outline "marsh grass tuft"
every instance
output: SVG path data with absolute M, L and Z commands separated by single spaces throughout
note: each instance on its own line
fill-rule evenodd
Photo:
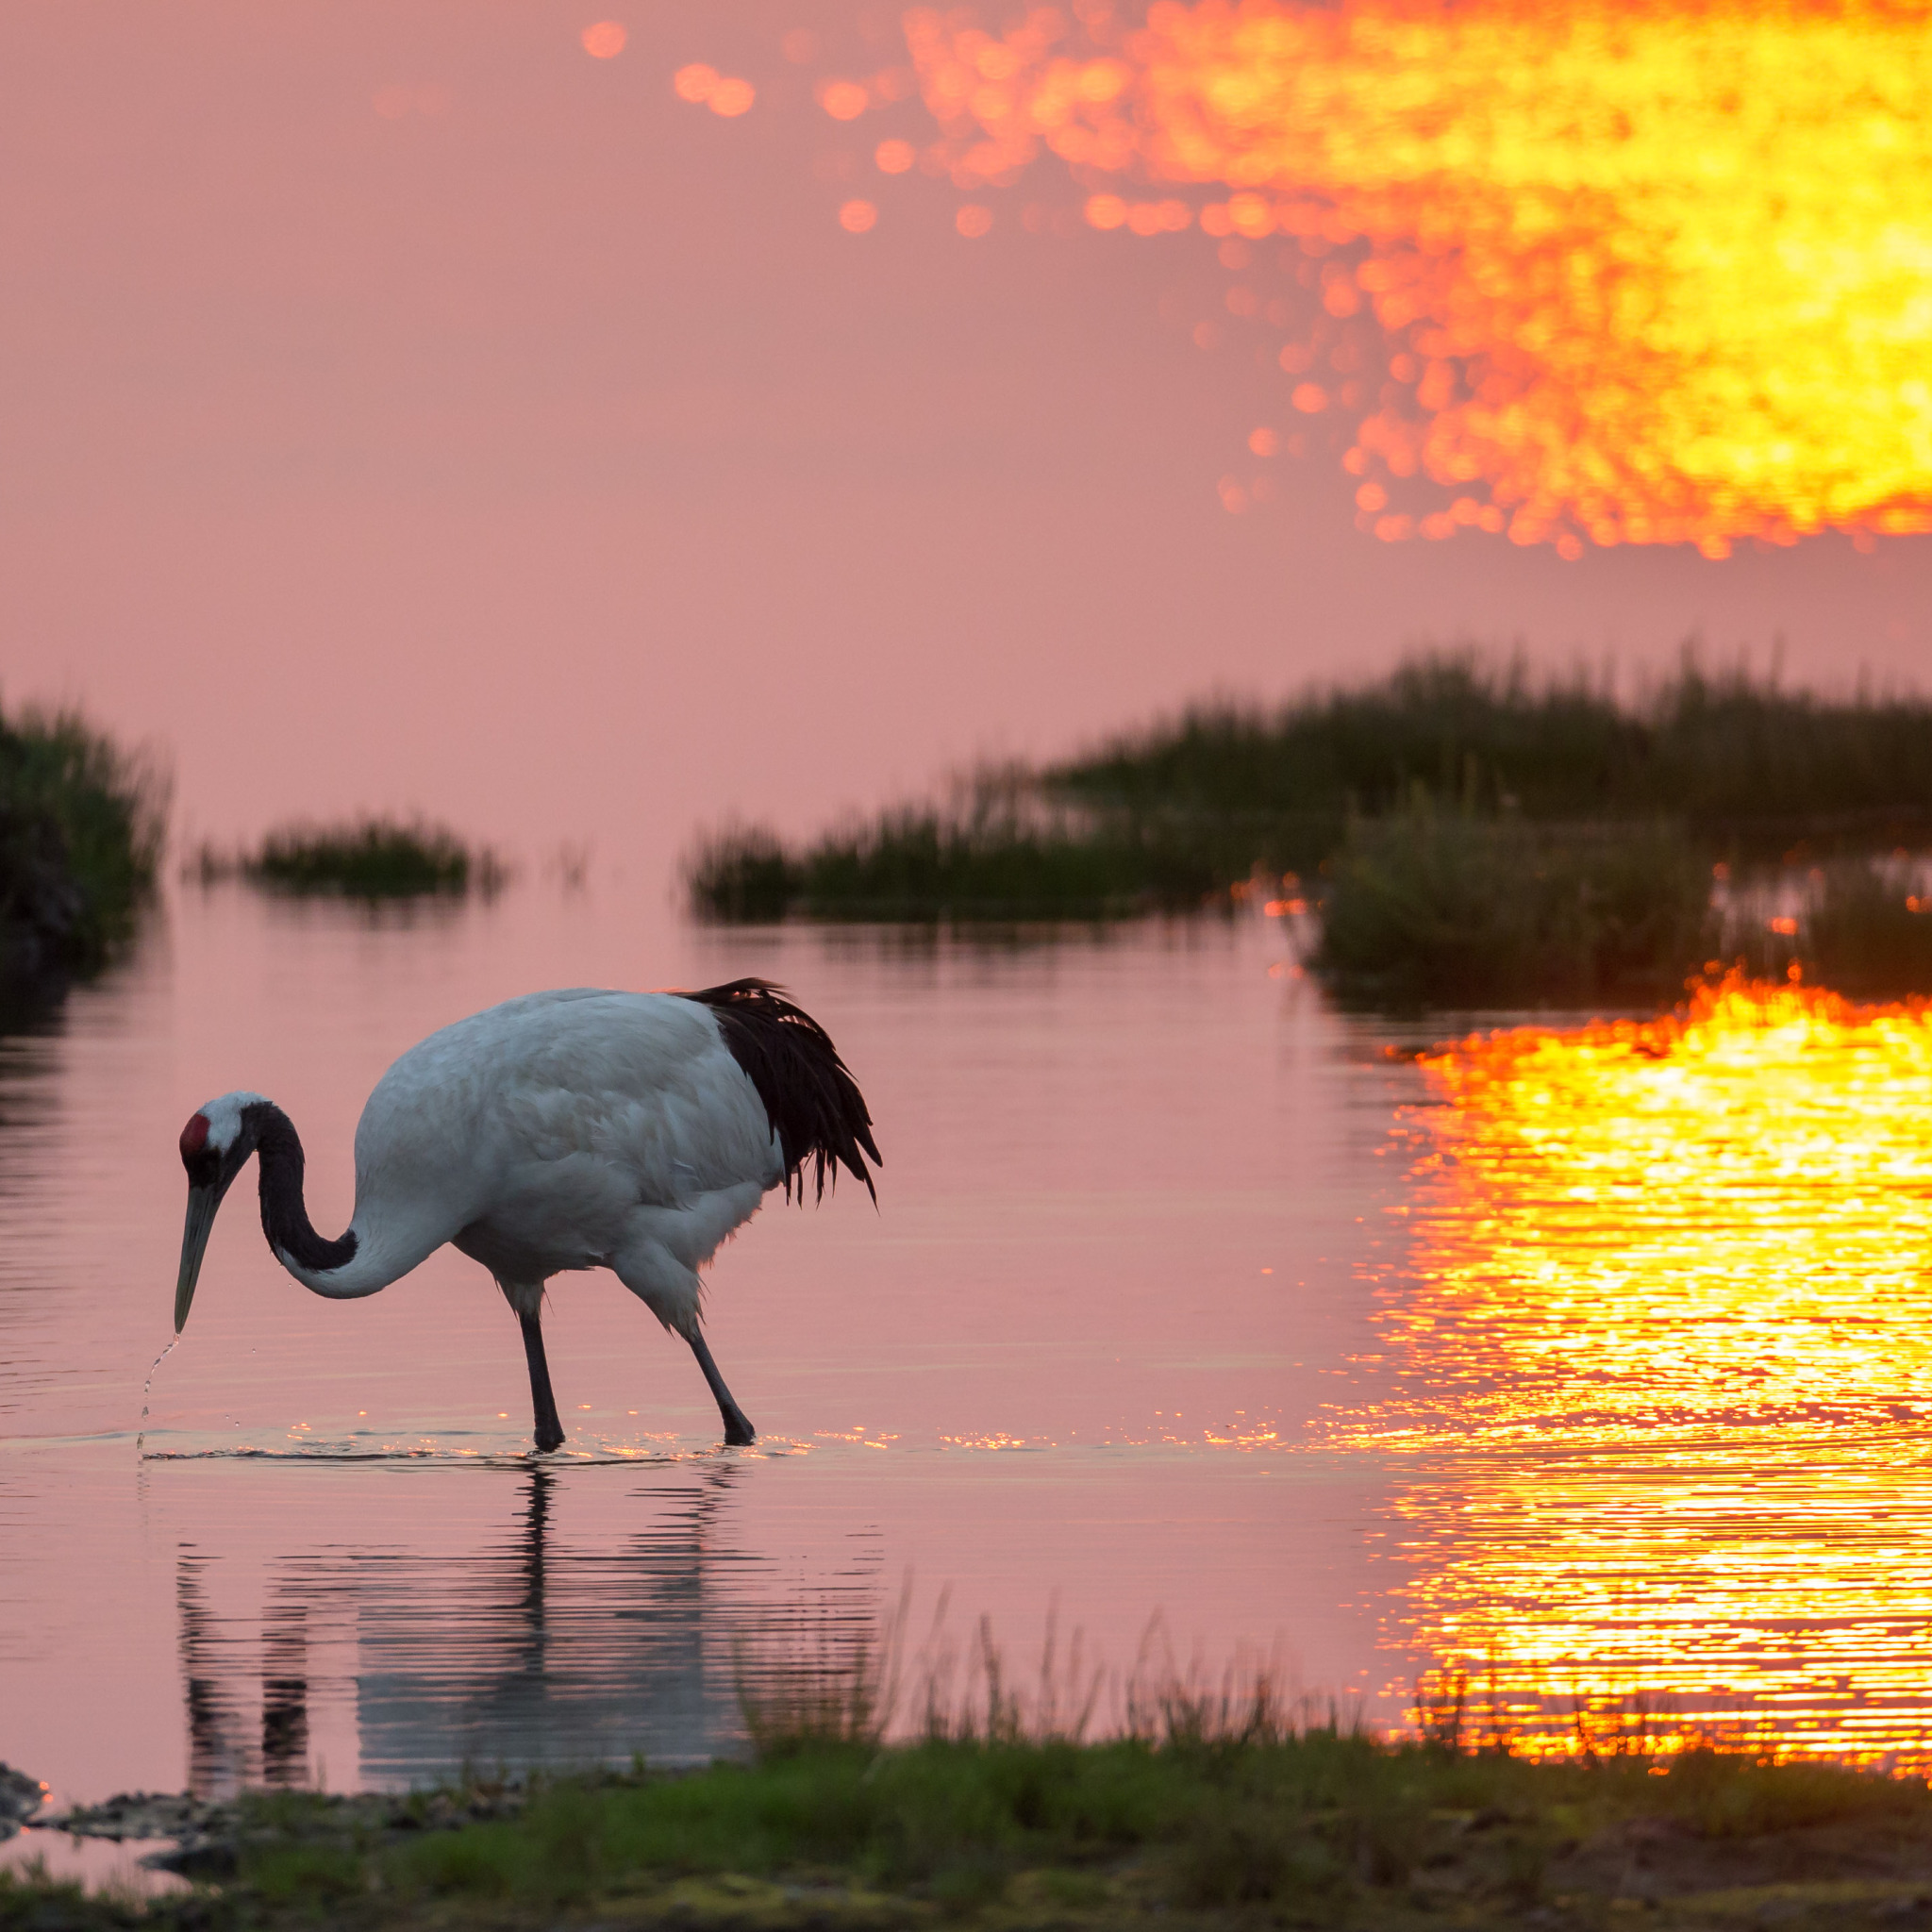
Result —
M 0 724 L 0 1001 L 29 998 L 101 968 L 130 937 L 141 907 L 152 891 L 164 834 L 169 788 L 164 773 L 151 758 L 127 752 L 72 711 L 46 713 L 29 710 Z
M 253 882 L 295 895 L 330 894 L 373 901 L 499 889 L 507 875 L 501 861 L 488 849 L 474 849 L 450 829 L 420 820 L 405 823 L 378 817 L 366 817 L 336 824 L 292 824 L 269 832 L 256 851 L 233 858 L 204 844 L 192 870 L 205 884 L 238 874 Z
M 1354 823 L 1331 869 L 1315 966 L 1347 1000 L 1383 1005 L 1451 1007 L 1656 1003 L 1673 998 L 1715 945 L 1708 862 L 1668 824 L 1551 826 L 1442 806 L 1418 791 L 1398 810 Z
M 728 921 L 773 921 L 795 912 L 808 917 L 921 922 L 970 919 L 1012 922 L 1116 918 L 1151 910 L 1197 908 L 1217 885 L 1214 866 L 1160 828 L 1120 824 L 1048 795 L 1031 774 L 1011 767 L 985 768 L 956 783 L 945 804 L 903 806 L 827 833 L 791 852 L 768 829 L 733 824 L 700 838 L 682 864 L 688 898 L 699 917 Z

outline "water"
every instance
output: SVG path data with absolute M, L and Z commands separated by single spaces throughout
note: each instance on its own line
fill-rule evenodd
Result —
M 1301 1685 L 1399 1723 L 1419 1670 L 1473 1668 L 1532 1744 L 1647 1705 L 1669 1729 L 1924 1763 L 1932 1522 L 1922 1341 L 1932 1169 L 1921 1102 L 1932 1028 L 1843 1025 L 1809 1010 L 1666 1042 L 1557 1030 L 1537 1046 L 1416 1064 L 1428 1030 L 1339 1015 L 1291 966 L 1279 926 L 1261 919 L 1008 944 L 845 932 L 698 933 L 658 908 L 529 884 L 493 903 L 375 918 L 222 890 L 183 893 L 133 961 L 0 1053 L 0 1751 L 76 1800 L 140 1786 L 222 1792 L 244 1781 L 405 1786 L 471 1765 L 697 1760 L 742 1747 L 739 1679 L 849 1648 L 897 1608 L 957 1656 L 982 1614 L 1023 1680 L 1051 1624 L 1108 1664 L 1103 1723 L 1143 1653 L 1207 1669 L 1267 1653 Z M 886 1159 L 878 1212 L 850 1186 L 815 1210 L 768 1207 L 713 1269 L 710 1340 L 760 1441 L 727 1452 L 696 1366 L 610 1277 L 561 1278 L 544 1323 L 568 1449 L 537 1467 L 516 1323 L 482 1272 L 449 1251 L 370 1301 L 327 1304 L 280 1273 L 240 1191 L 218 1224 L 187 1333 L 142 1380 L 168 1335 L 184 1192 L 175 1138 L 196 1105 L 240 1084 L 279 1100 L 305 1134 L 313 1219 L 331 1233 L 348 1218 L 354 1120 L 387 1061 L 432 1027 L 522 989 L 568 983 L 705 985 L 753 971 L 782 981 L 831 1029 L 868 1093 Z
M 960 1641 L 982 1613 L 1015 1664 L 1030 1669 L 1050 1620 L 1124 1673 L 1156 1618 L 1178 1661 L 1278 1648 L 1304 1681 L 1394 1713 L 1378 1543 L 1390 1516 L 1381 1457 L 1324 1451 L 1308 1428 L 1361 1374 L 1391 1189 L 1390 1110 L 1419 1080 L 1278 967 L 1272 927 L 1156 928 L 1044 944 L 939 944 L 909 935 L 696 933 L 657 908 L 531 885 L 490 904 L 381 916 L 268 901 L 237 887 L 182 892 L 132 962 L 73 998 L 49 1031 L 0 1043 L 0 1754 L 77 1799 L 139 1786 L 223 1790 L 241 1781 L 408 1784 L 471 1762 L 691 1761 L 739 1745 L 738 1673 L 850 1640 L 910 1594 L 922 1630 L 943 1591 Z M 761 1437 L 750 1452 L 720 1450 L 715 1409 L 691 1359 L 610 1276 L 559 1279 L 544 1324 L 569 1448 L 546 1469 L 530 1466 L 528 1389 L 514 1320 L 483 1272 L 450 1251 L 372 1300 L 331 1305 L 300 1290 L 265 1251 L 249 1191 L 236 1190 L 217 1225 L 188 1330 L 164 1359 L 185 1191 L 174 1142 L 195 1106 L 237 1085 L 275 1097 L 305 1136 L 312 1218 L 332 1233 L 351 1210 L 350 1139 L 364 1096 L 391 1057 L 436 1025 L 518 991 L 549 984 L 707 984 L 750 972 L 779 979 L 830 1028 L 866 1089 L 886 1159 L 878 1211 L 852 1186 L 813 1210 L 769 1207 L 719 1257 L 709 1305 L 714 1352 Z

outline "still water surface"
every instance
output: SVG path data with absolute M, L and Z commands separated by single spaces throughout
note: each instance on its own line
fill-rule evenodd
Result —
M 182 892 L 130 963 L 73 998 L 48 1032 L 0 1042 L 0 1750 L 70 1796 L 258 1780 L 402 1785 L 471 1765 L 700 1759 L 742 1742 L 735 1680 L 768 1660 L 836 1653 L 911 1593 L 910 1626 L 957 1656 L 981 1615 L 1024 1676 L 1052 1619 L 1113 1672 L 1101 1720 L 1147 1643 L 1216 1671 L 1243 1650 L 1397 1723 L 1418 1669 L 1462 1660 L 1497 1675 L 1517 1721 L 1564 1733 L 1573 1697 L 1629 1697 L 1810 1748 L 1916 1752 L 1932 1634 L 1932 1490 L 1917 1368 L 1931 1176 L 1911 1055 L 1865 1054 L 1863 1085 L 1807 1047 L 1764 1090 L 1764 1028 L 1739 1027 L 1726 1085 L 1687 1098 L 1676 1046 L 1633 1051 L 1617 1092 L 1571 1091 L 1553 1113 L 1515 1065 L 1408 1059 L 1423 1033 L 1339 1014 L 1287 967 L 1272 924 L 1147 926 L 1048 944 L 938 943 L 907 934 L 699 932 L 623 898 L 528 886 L 486 904 L 377 918 L 224 889 Z M 351 1211 L 351 1136 L 365 1093 L 393 1056 L 438 1024 L 533 986 L 707 984 L 754 971 L 781 981 L 831 1029 L 872 1103 L 886 1160 L 878 1212 L 853 1188 L 813 1211 L 768 1207 L 713 1269 L 709 1333 L 759 1443 L 726 1452 L 696 1368 L 609 1275 L 559 1278 L 545 1325 L 569 1449 L 537 1468 L 516 1323 L 482 1272 L 450 1251 L 371 1301 L 327 1304 L 281 1274 L 240 1190 L 218 1225 L 189 1331 L 158 1370 L 143 1430 L 142 1383 L 168 1334 L 184 1190 L 174 1141 L 197 1104 L 242 1084 L 275 1097 L 305 1136 L 312 1218 L 331 1233 Z M 1876 1162 L 1816 1163 L 1888 1120 Z M 1594 1065 L 1586 1035 L 1556 1035 L 1555 1066 Z

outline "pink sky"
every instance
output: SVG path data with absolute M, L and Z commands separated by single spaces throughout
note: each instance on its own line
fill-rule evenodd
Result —
M 1002 199 L 991 235 L 961 240 L 948 186 L 870 177 L 882 220 L 860 238 L 836 222 L 873 141 L 927 125 L 913 102 L 855 132 L 825 118 L 778 44 L 802 25 L 856 68 L 893 58 L 892 12 L 760 0 L 614 10 L 629 36 L 617 59 L 588 58 L 578 37 L 605 9 L 483 0 L 143 8 L 29 0 L 0 15 L 0 695 L 77 700 L 105 724 L 170 752 L 183 832 L 233 838 L 293 812 L 421 807 L 536 860 L 559 840 L 585 840 L 634 879 L 661 875 L 696 824 L 739 811 L 802 831 L 990 751 L 1049 754 L 1213 688 L 1268 692 L 1378 669 L 1420 641 L 1522 641 L 1536 658 L 1660 664 L 1693 627 L 1720 653 L 1784 641 L 1793 675 L 1916 680 L 1932 646 L 1932 539 L 1886 540 L 1868 557 L 1836 537 L 1712 564 L 1689 552 L 1620 550 L 1572 562 L 1491 538 L 1387 546 L 1355 531 L 1349 481 L 1323 457 L 1282 467 L 1280 501 L 1235 518 L 1215 492 L 1253 425 L 1282 417 L 1281 376 L 1189 341 L 1224 283 L 1203 236 L 1024 235 L 1012 217 L 1024 194 L 1074 207 L 1079 191 L 1046 168 Z M 733 121 L 676 100 L 671 73 L 699 58 L 753 77 L 758 103 Z

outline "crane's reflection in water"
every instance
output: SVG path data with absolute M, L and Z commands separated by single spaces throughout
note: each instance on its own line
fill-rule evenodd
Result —
M 693 1763 L 734 1753 L 745 1743 L 739 1685 L 800 1666 L 840 1670 L 872 1632 L 879 1599 L 876 1553 L 863 1548 L 847 1568 L 788 1594 L 779 1563 L 733 1543 L 733 1491 L 746 1470 L 726 1463 L 681 1470 L 634 1496 L 643 1526 L 592 1546 L 562 1539 L 554 1523 L 560 1475 L 539 1466 L 518 1478 L 516 1519 L 502 1539 L 466 1556 L 334 1546 L 283 1559 L 271 1568 L 258 1614 L 223 1615 L 209 1585 L 213 1560 L 184 1543 L 176 1568 L 192 1789 L 209 1796 L 253 1782 L 288 1786 L 314 1781 L 323 1709 L 353 1724 L 361 1786 L 403 1787 L 435 1781 L 457 1771 L 625 1762 Z

